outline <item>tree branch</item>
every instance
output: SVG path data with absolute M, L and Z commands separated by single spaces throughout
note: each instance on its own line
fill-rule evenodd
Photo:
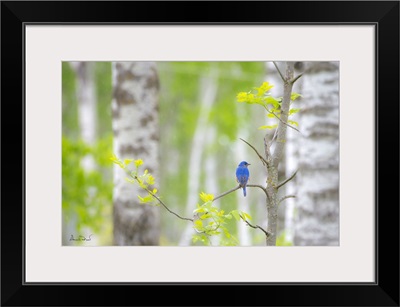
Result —
M 284 185 L 295 177 L 298 171 L 297 169 L 291 176 L 280 183 L 274 188 L 278 189 Z
M 241 187 L 239 184 L 238 186 L 217 196 L 215 197 L 214 197 L 213 201 L 214 201 L 227 195 L 228 194 L 229 194 L 241 188 Z M 248 187 L 257 187 L 261 189 L 266 193 L 267 193 L 266 188 L 262 187 L 264 186 L 258 185 L 249 184 L 245 186 Z
M 190 221 L 193 223 L 198 219 L 200 218 L 198 214 L 195 214 L 193 218 L 189 218 L 183 217 L 178 214 L 170 209 L 168 207 L 161 199 L 150 190 L 146 188 L 143 189 L 146 191 L 153 197 L 170 213 L 174 215 L 178 218 L 184 220 Z M 247 220 L 240 215 L 241 219 L 249 226 L 255 229 L 259 229 L 264 232 L 267 237 L 268 238 L 271 234 L 271 233 L 267 231 L 260 226 L 258 225 L 254 225 L 250 224 Z M 240 184 L 238 186 L 215 197 L 214 197 L 213 201 L 214 201 L 241 188 Z M 260 185 L 256 185 L 250 184 L 251 185 L 246 185 L 246 187 L 256 187 L 261 189 L 268 195 L 266 188 Z M 128 174 L 140 184 L 139 178 L 136 176 L 132 176 L 129 172 Z M 248 143 L 246 141 L 242 140 L 250 146 L 258 153 L 254 147 Z M 194 227 L 195 232 L 200 233 L 207 233 L 205 232 L 199 231 L 195 228 Z M 213 230 L 217 230 L 220 226 L 217 222 L 216 224 L 216 228 Z M 216 222 L 215 219 L 214 222 Z
M 241 216 L 243 215 L 240 215 L 241 219 L 249 226 L 255 229 L 259 229 L 264 232 L 267 238 L 273 234 L 269 232 L 262 228 L 261 226 L 257 225 L 253 225 L 246 220 L 246 219 Z
M 214 201 L 222 197 L 235 191 L 239 189 L 240 188 L 242 187 L 239 184 L 238 186 L 230 190 L 219 195 L 215 197 L 214 197 L 213 201 Z
M 149 194 L 150 194 L 155 198 L 156 198 L 159 203 L 170 213 L 183 220 L 187 220 L 193 222 L 194 220 L 190 218 L 183 217 L 169 209 L 161 199 L 150 191 L 146 189 Z
M 297 80 L 303 76 L 305 72 L 301 73 L 297 76 L 291 80 L 290 81 L 291 84 L 294 84 Z
M 269 110 L 264 106 L 267 112 L 274 115 L 275 117 L 285 125 L 291 128 L 300 133 L 301 133 L 298 129 L 292 126 L 287 123 L 282 121 L 280 117 L 278 116 L 273 112 Z
M 213 219 L 215 224 L 216 224 L 216 227 L 212 229 L 212 231 L 216 231 L 220 226 L 220 223 L 217 223 L 217 222 L 212 216 L 212 220 Z M 193 224 L 195 221 L 200 219 L 200 217 L 198 213 L 194 213 Z M 194 227 L 195 232 L 200 234 L 204 233 L 208 235 L 207 236 L 207 237 L 211 236 L 206 233 L 206 231 L 199 231 Z M 210 242 L 211 244 L 211 239 Z
M 253 149 L 261 160 L 262 160 L 263 164 L 267 166 L 268 165 L 270 164 L 265 160 L 265 158 L 264 157 L 260 155 L 258 151 L 256 150 L 254 146 L 253 146 L 249 143 L 243 139 L 241 137 L 240 140 L 242 140 L 244 142 Z
M 279 74 L 284 83 L 286 83 L 286 81 L 283 75 L 277 65 L 275 61 L 273 61 L 273 63 Z
M 145 188 L 145 190 L 157 200 L 168 212 L 183 220 L 185 220 L 193 222 L 194 220 L 194 219 L 183 217 L 173 211 L 169 209 L 161 199 L 151 191 L 149 189 Z M 138 176 L 133 176 L 134 179 L 139 183 L 140 183 L 137 177 Z
M 286 199 L 290 198 L 294 198 L 297 196 L 293 195 L 287 195 L 279 199 L 278 204 L 278 205 L 283 201 Z
M 248 184 L 247 183 L 246 187 L 257 187 L 261 189 L 266 193 L 267 193 L 266 187 L 265 189 L 263 186 L 260 185 Z
M 289 81 L 292 85 L 293 84 L 299 79 L 311 70 L 313 69 L 314 65 L 311 65 L 307 68 L 301 73 L 297 76 L 293 78 Z

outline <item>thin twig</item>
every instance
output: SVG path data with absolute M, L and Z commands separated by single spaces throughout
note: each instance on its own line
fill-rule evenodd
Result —
M 306 74 L 312 70 L 315 67 L 312 65 L 307 68 L 301 73 L 300 74 L 289 81 L 292 85 L 293 84 L 299 79 Z
M 213 202 L 214 201 L 235 191 L 241 188 L 241 187 L 239 184 L 238 186 L 217 196 L 213 198 Z M 266 193 L 267 193 L 266 188 L 260 185 L 251 184 L 247 184 L 246 187 L 257 187 L 261 189 Z
M 295 177 L 298 171 L 297 169 L 291 176 L 280 183 L 274 188 L 278 189 L 284 185 Z
M 262 187 L 264 186 L 252 184 L 247 184 L 246 187 L 257 187 L 261 189 L 266 193 L 266 191 L 267 193 L 266 188 Z
M 241 216 L 243 215 L 240 215 L 241 219 L 249 226 L 255 229 L 259 229 L 264 232 L 267 237 L 267 238 L 273 234 L 269 232 L 262 228 L 261 226 L 257 225 L 253 225 L 246 220 L 246 219 Z
M 256 148 L 246 141 L 244 139 L 240 138 L 240 140 L 242 140 L 244 142 L 254 150 L 258 156 L 262 161 L 264 165 L 268 165 L 269 164 L 261 154 L 259 154 L 259 153 L 256 149 Z
M 296 81 L 304 75 L 304 71 L 303 73 L 301 73 L 297 76 L 291 80 L 290 79 L 290 83 L 294 84 Z
M 279 206 L 280 204 L 280 203 L 286 199 L 290 198 L 294 198 L 297 196 L 293 195 L 287 195 L 279 199 L 278 204 Z
M 240 185 L 232 189 L 217 196 L 213 198 L 213 202 L 214 201 L 222 197 L 235 191 L 239 189 L 240 188 L 242 187 Z
M 161 199 L 151 191 L 149 189 L 145 188 L 146 191 L 156 199 L 157 199 L 158 202 L 170 213 L 183 220 L 185 220 L 193 222 L 194 220 L 194 219 L 183 217 L 169 209 Z M 139 183 L 140 183 L 137 177 L 138 176 L 134 176 L 130 175 Z
M 211 216 L 211 217 L 214 221 L 216 223 L 216 227 L 213 229 L 210 230 L 215 231 L 220 227 L 220 226 L 219 222 L 218 224 L 214 217 Z M 193 222 L 195 223 L 195 221 L 200 219 L 200 217 L 197 212 L 194 216 Z M 205 233 L 207 232 L 205 231 L 199 231 L 194 227 L 195 232 L 200 233 L 198 234 Z
M 153 197 L 157 199 L 160 204 L 170 213 L 183 220 L 185 220 L 192 221 L 193 223 L 193 219 L 189 218 L 183 217 L 169 209 L 161 200 L 161 199 L 150 191 L 146 189 L 149 194 L 151 194 Z
M 267 112 L 274 115 L 277 119 L 285 125 L 295 130 L 300 133 L 301 133 L 298 129 L 294 127 L 289 124 L 284 122 L 284 120 L 283 122 L 279 116 L 278 116 L 273 112 L 269 110 L 268 109 L 266 106 L 264 106 Z
M 277 70 L 280 76 L 284 83 L 286 83 L 286 81 L 280 70 L 277 65 L 276 62 L 273 61 L 273 63 Z

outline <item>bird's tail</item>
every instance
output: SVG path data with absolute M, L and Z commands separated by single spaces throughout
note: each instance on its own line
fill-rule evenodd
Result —
M 244 185 L 243 190 L 244 197 L 246 197 L 246 185 L 245 187 Z

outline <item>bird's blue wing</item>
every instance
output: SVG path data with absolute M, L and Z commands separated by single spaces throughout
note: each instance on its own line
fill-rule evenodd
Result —
M 249 176 L 249 170 L 246 168 L 238 168 L 236 171 L 236 175 L 237 181 L 241 184 L 239 185 L 243 186 L 247 183 Z

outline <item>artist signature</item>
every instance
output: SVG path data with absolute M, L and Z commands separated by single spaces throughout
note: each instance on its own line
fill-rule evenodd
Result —
M 70 237 L 69 241 L 91 241 L 91 238 L 92 234 L 90 234 L 89 237 L 87 237 L 80 235 L 76 238 L 72 235 Z

